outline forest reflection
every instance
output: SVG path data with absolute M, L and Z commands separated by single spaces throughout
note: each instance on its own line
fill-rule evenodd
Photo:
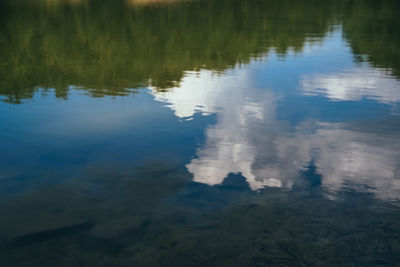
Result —
M 127 4 L 133 6 L 153 5 L 162 5 L 176 3 L 187 1 L 193 1 L 191 0 L 126 0 Z
M 351 47 L 356 61 L 368 61 L 374 66 L 386 69 L 395 75 L 400 75 L 400 67 L 395 55 L 400 42 L 399 18 L 394 7 L 400 6 L 397 1 L 388 0 L 376 2 L 365 0 L 320 1 L 312 0 L 290 1 L 234 0 L 172 1 L 143 1 L 47 0 L 43 1 L 2 1 L 0 23 L 4 29 L 0 34 L 0 55 L 2 59 L 0 66 L 0 99 L 12 103 L 20 103 L 22 99 L 31 98 L 39 88 L 55 89 L 57 97 L 66 98 L 71 86 L 87 90 L 88 94 L 97 97 L 105 95 L 125 95 L 131 93 L 131 89 L 151 86 L 161 91 L 179 84 L 185 71 L 205 69 L 219 72 L 274 52 L 284 58 L 289 50 L 301 54 L 306 43 L 318 44 L 337 25 L 341 25 L 345 36 Z M 165 5 L 152 5 L 157 2 L 166 2 Z M 134 8 L 126 8 L 128 4 Z

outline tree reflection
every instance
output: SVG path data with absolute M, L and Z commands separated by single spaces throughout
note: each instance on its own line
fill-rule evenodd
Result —
M 400 75 L 397 57 L 399 44 L 400 23 L 396 12 L 399 8 L 398 1 L 386 0 L 377 2 L 367 0 L 359 1 L 348 0 L 323 2 L 314 0 L 288 1 L 236 0 L 171 1 L 149 0 L 112 1 L 84 0 L 45 0 L 41 1 L 2 1 L 0 23 L 3 29 L 0 33 L 0 94 L 6 102 L 18 103 L 25 98 L 31 98 L 38 88 L 55 88 L 57 97 L 67 97 L 70 85 L 81 87 L 93 96 L 114 95 L 124 95 L 132 92 L 126 88 L 138 88 L 151 85 L 162 90 L 180 82 L 184 71 L 203 69 L 222 71 L 236 64 L 244 64 L 271 51 L 283 56 L 290 50 L 301 53 L 306 41 L 318 42 L 336 24 L 342 24 L 344 34 L 352 48 L 357 61 L 370 61 L 374 66 L 389 69 L 396 75 Z
M 312 36 L 319 40 L 329 28 L 331 14 L 329 5 L 318 1 L 307 1 L 293 5 L 292 1 L 217 1 L 187 2 L 164 8 L 142 7 L 138 9 L 127 9 L 124 1 L 89 1 L 84 4 L 71 6 L 66 9 L 63 4 L 49 10 L 46 5 L 34 5 L 22 6 L 19 2 L 2 4 L 2 23 L 4 27 L 0 37 L 1 42 L 0 93 L 5 96 L 7 102 L 18 103 L 22 98 L 31 98 L 37 88 L 55 88 L 57 96 L 66 97 L 70 84 L 87 89 L 94 96 L 127 94 L 126 88 L 135 88 L 151 84 L 161 90 L 179 82 L 184 70 L 195 70 L 203 68 L 219 71 L 229 68 L 238 63 L 247 63 L 251 59 L 265 54 L 273 50 L 283 55 L 289 50 L 301 51 L 308 36 Z M 275 17 L 278 12 L 282 17 Z

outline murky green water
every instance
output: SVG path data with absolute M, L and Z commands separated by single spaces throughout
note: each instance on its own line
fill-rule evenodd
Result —
M 2 0 L 0 7 L 0 266 L 345 266 L 400 266 L 400 2 L 396 0 L 199 0 L 195 1 L 127 0 Z

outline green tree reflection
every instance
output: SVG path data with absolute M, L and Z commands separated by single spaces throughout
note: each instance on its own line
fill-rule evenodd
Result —
M 364 53 L 375 66 L 392 68 L 394 73 L 399 74 L 399 66 L 396 57 L 399 40 L 391 38 L 397 33 L 400 24 L 390 22 L 398 19 L 395 11 L 399 4 L 389 0 L 379 2 L 350 0 L 334 1 L 303 0 L 299 1 L 282 0 L 222 0 L 174 1 L 169 5 L 134 5 L 131 1 L 83 0 L 69 0 L 15 1 L 7 0 L 0 3 L 0 55 L 2 60 L 0 64 L 0 94 L 6 102 L 18 103 L 25 98 L 31 98 L 38 88 L 54 88 L 58 97 L 66 98 L 70 85 L 78 86 L 94 96 L 129 94 L 131 88 L 139 88 L 150 84 L 161 90 L 180 82 L 184 71 L 203 68 L 220 71 L 264 55 L 273 49 L 283 57 L 290 50 L 301 52 L 307 39 L 318 43 L 330 29 L 332 25 L 343 19 L 344 31 L 356 55 Z M 374 19 L 378 7 L 378 17 Z

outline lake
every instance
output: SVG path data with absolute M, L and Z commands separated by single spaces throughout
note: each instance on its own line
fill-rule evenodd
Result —
M 0 267 L 34 266 L 400 266 L 400 2 L 395 0 L 116 0 L 2 0 L 0 8 Z

